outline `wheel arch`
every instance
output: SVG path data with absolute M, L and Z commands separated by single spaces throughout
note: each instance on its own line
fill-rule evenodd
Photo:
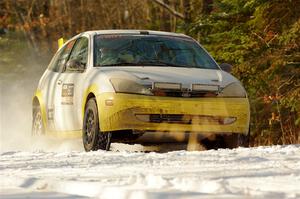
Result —
M 35 92 L 35 94 L 32 99 L 32 117 L 34 117 L 35 111 L 39 109 L 37 108 L 40 108 L 42 116 L 42 120 L 46 131 L 47 131 L 47 119 L 46 121 L 47 116 L 46 112 L 46 108 L 43 102 L 42 97 L 41 90 L 40 92 L 39 90 Z
M 82 119 L 84 119 L 84 115 L 87 103 L 91 98 L 95 98 L 96 100 L 96 94 L 95 96 L 94 92 L 89 92 L 86 96 L 83 101 L 82 108 Z
M 86 107 L 86 105 L 89 99 L 94 98 L 96 99 L 96 95 L 92 92 L 90 92 L 87 96 L 85 102 L 84 110 Z
M 97 99 L 96 98 L 98 92 L 98 88 L 96 84 L 91 84 L 84 92 L 83 94 L 81 108 L 82 118 L 82 122 L 84 118 L 84 114 L 86 106 L 86 105 L 89 99 L 93 98 Z

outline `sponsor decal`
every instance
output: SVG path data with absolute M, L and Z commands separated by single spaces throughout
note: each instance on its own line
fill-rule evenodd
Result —
M 66 105 L 73 105 L 74 89 L 74 84 L 63 84 L 62 87 L 62 97 L 61 95 L 62 99 L 61 104 Z
M 54 108 L 50 108 L 49 107 L 48 112 L 47 116 L 48 114 L 48 120 L 53 120 L 54 118 Z

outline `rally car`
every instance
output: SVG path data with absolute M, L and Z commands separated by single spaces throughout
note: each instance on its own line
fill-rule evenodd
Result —
M 127 141 L 133 141 L 143 135 L 150 133 L 155 135 L 172 132 L 176 135 L 202 135 L 198 137 L 204 141 L 216 141 L 218 147 L 234 147 L 247 145 L 249 134 L 249 122 L 250 114 L 247 93 L 239 81 L 229 73 L 230 67 L 226 65 L 219 66 L 203 47 L 192 38 L 183 34 L 156 31 L 134 30 L 102 30 L 84 32 L 72 38 L 63 44 L 56 53 L 41 78 L 33 98 L 33 120 L 32 131 L 34 135 L 82 136 L 83 146 L 86 151 L 102 149 L 109 150 L 111 141 L 115 139 Z M 159 136 L 153 136 L 153 141 L 159 141 Z

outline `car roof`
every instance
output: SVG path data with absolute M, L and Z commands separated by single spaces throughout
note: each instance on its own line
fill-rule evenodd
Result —
M 134 29 L 130 30 L 131 29 L 114 29 L 112 30 L 95 30 L 82 32 L 74 36 L 66 41 L 58 50 L 60 49 L 72 40 L 77 38 L 83 35 L 83 34 L 92 36 L 94 35 L 117 34 L 130 34 L 137 35 L 135 34 L 146 35 L 157 35 L 168 36 L 172 36 L 185 38 L 189 38 L 193 39 L 191 37 L 181 33 L 177 33 L 161 31 L 145 30 L 138 30 Z
M 117 29 L 113 30 L 96 30 L 83 32 L 90 35 L 101 34 L 143 34 L 156 35 L 173 36 L 186 37 L 190 38 L 190 37 L 186 35 L 181 33 L 177 33 L 161 31 L 145 30 L 136 30 L 121 29 Z

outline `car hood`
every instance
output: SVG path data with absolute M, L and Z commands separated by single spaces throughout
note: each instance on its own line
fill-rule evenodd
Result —
M 191 68 L 169 67 L 149 67 L 151 66 L 143 67 L 136 66 L 132 67 L 125 67 L 103 67 L 99 69 L 110 79 L 112 78 L 129 79 L 141 82 L 141 83 L 148 84 L 154 82 L 181 83 L 183 87 L 190 88 L 190 84 L 196 84 L 219 85 L 220 87 L 224 87 L 228 84 L 239 81 L 231 75 L 219 69 L 207 69 Z

